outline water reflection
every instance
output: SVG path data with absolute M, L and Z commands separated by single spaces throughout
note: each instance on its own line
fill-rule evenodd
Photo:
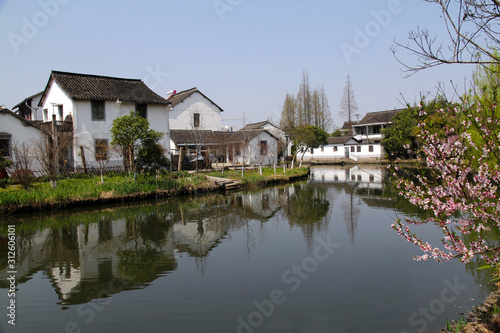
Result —
M 406 243 L 390 229 L 389 213 L 422 214 L 412 206 L 395 196 L 382 167 L 319 167 L 312 169 L 310 181 L 255 191 L 164 201 L 142 202 L 136 205 L 110 206 L 104 209 L 12 217 L 0 227 L 0 288 L 7 288 L 6 237 L 6 223 L 15 224 L 18 237 L 17 282 L 22 294 L 29 286 L 30 281 L 36 280 L 40 289 L 46 284 L 48 292 L 57 295 L 58 308 L 50 310 L 54 331 L 60 330 L 60 323 L 70 316 L 85 328 L 91 312 L 79 313 L 104 304 L 111 304 L 89 329 L 107 331 L 104 321 L 122 322 L 121 331 L 132 330 L 123 314 L 137 310 L 132 304 L 147 308 L 139 315 L 147 317 L 157 309 L 168 312 L 144 322 L 143 331 L 234 331 L 236 318 L 255 310 L 252 306 L 254 299 L 264 300 L 275 288 L 284 288 L 281 279 L 283 272 L 311 257 L 318 239 L 330 235 L 334 243 L 342 244 L 329 261 L 321 263 L 321 268 L 314 272 L 297 293 L 286 295 L 289 299 L 269 322 L 307 321 L 320 315 L 332 322 L 332 327 L 352 327 L 345 332 L 358 332 L 349 321 L 351 315 L 360 309 L 366 316 L 381 317 L 383 322 L 399 322 L 396 329 L 383 331 L 408 331 L 407 317 L 435 297 L 435 290 L 422 297 L 420 290 L 428 287 L 421 278 L 425 269 L 435 272 L 434 266 L 411 262 L 411 254 L 417 253 L 419 249 L 406 247 Z M 488 284 L 490 276 L 486 274 L 474 276 L 477 284 Z M 392 300 L 385 307 L 392 310 L 376 311 L 382 298 Z M 33 304 L 53 305 L 54 301 L 40 296 Z M 454 274 L 437 279 L 437 283 L 458 276 Z M 480 262 L 467 266 L 473 274 Z M 385 320 L 391 311 L 399 312 L 389 320 Z M 408 308 L 402 309 L 398 302 L 406 302 Z M 75 305 L 75 311 L 60 312 Z M 390 304 L 399 304 L 394 311 Z M 112 301 L 111 295 L 121 294 Z M 268 332 L 279 331 L 269 327 Z
M 49 279 L 62 305 L 79 304 L 95 299 L 107 297 L 125 290 L 143 288 L 160 276 L 164 276 L 177 269 L 179 256 L 186 255 L 194 257 L 202 274 L 206 269 L 206 257 L 222 240 L 235 230 L 247 230 L 248 252 L 255 246 L 256 231 L 249 225 L 249 221 L 259 221 L 262 225 L 280 211 L 288 220 L 291 227 L 297 226 L 302 229 L 306 238 L 311 242 L 315 230 L 321 230 L 328 220 L 329 203 L 324 189 L 309 188 L 304 184 L 295 184 L 290 186 L 270 188 L 259 191 L 233 194 L 227 196 L 217 195 L 204 198 L 182 200 L 165 203 L 150 202 L 139 206 L 111 208 L 92 212 L 80 212 L 45 215 L 35 217 L 10 219 L 8 223 L 18 223 L 18 248 L 17 281 L 21 284 L 27 282 L 36 272 L 43 272 Z M 7 264 L 2 261 L 0 273 L 0 287 L 6 288 Z M 6 243 L 6 238 L 2 238 L 1 244 Z

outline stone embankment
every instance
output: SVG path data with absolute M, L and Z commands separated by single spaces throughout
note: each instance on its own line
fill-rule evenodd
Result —
M 456 323 L 452 324 L 451 331 L 446 329 L 441 330 L 441 333 L 449 333 L 453 332 L 468 333 L 496 333 L 500 332 L 500 291 L 496 291 L 491 293 L 487 298 L 484 303 L 474 308 L 466 317 L 468 323 L 466 325 L 463 329 L 456 331 Z

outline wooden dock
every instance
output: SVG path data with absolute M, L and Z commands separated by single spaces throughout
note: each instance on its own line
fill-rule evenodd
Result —
M 242 186 L 241 182 L 238 181 L 233 179 L 224 178 L 211 176 L 207 176 L 207 177 L 215 182 L 215 184 L 226 190 L 238 189 Z

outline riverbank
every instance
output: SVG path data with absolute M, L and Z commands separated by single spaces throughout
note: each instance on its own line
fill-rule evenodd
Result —
M 9 185 L 4 189 L 0 189 L 0 215 L 8 215 L 18 213 L 61 209 L 79 206 L 87 206 L 118 202 L 135 201 L 147 199 L 186 195 L 219 191 L 223 189 L 219 184 L 202 174 L 190 174 L 186 172 L 175 172 L 157 177 L 146 175 L 138 175 L 135 180 L 132 176 L 116 175 L 106 176 L 103 183 L 98 176 L 82 179 L 63 179 L 58 181 L 57 187 L 52 188 L 48 182 L 34 183 L 27 191 L 19 185 Z M 309 168 L 297 168 L 292 170 L 288 168 L 284 174 L 282 169 L 277 169 L 281 174 L 275 174 L 266 169 L 261 177 L 257 170 L 247 171 L 240 180 L 243 188 L 255 188 L 263 185 L 289 182 L 309 176 Z M 234 177 L 230 171 L 224 173 L 225 178 Z

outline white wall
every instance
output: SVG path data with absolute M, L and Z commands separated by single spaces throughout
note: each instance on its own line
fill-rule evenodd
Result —
M 42 110 L 47 110 L 47 112 L 42 111 L 43 115 L 43 119 L 38 119 L 46 122 L 52 120 L 52 115 L 56 113 L 56 120 L 63 120 L 70 114 L 74 115 L 74 111 L 73 102 L 68 96 L 60 87 L 56 82 L 52 81 L 51 85 L 49 86 L 49 90 L 42 106 Z M 61 119 L 58 114 L 58 109 L 56 105 L 63 105 L 63 116 Z
M 323 146 L 323 152 L 321 148 L 322 147 L 314 148 L 312 154 L 310 148 L 304 155 L 304 160 L 314 159 L 329 158 L 341 158 L 345 157 L 344 144 L 330 144 Z M 297 157 L 299 160 L 301 156 L 300 152 Z M 334 151 L 336 147 L 337 151 Z
M 22 146 L 22 144 L 26 144 L 29 147 L 33 147 L 35 141 L 44 139 L 42 132 L 38 129 L 25 123 L 23 121 L 12 115 L 4 113 L 0 113 L 0 133 L 5 134 L 11 134 L 11 142 L 10 140 L 11 150 L 14 145 Z M 31 168 L 35 173 L 40 170 L 40 166 L 38 162 L 34 161 L 34 155 L 32 151 L 30 154 L 31 158 L 32 156 L 33 164 Z
M 362 143 L 364 144 L 350 145 L 349 144 L 350 149 L 349 152 L 350 156 L 355 156 L 359 158 L 380 158 L 384 157 L 383 150 L 383 149 L 380 143 Z M 353 153 L 351 149 L 352 145 L 353 146 L 355 147 L 355 151 Z M 370 145 L 373 149 L 373 152 L 370 152 L 369 149 Z M 360 150 L 359 152 L 358 150 L 358 146 Z
M 322 153 L 321 148 L 322 147 L 314 148 L 312 154 L 309 149 L 304 155 L 304 160 L 319 160 L 329 158 L 345 158 L 345 147 L 349 147 L 349 156 L 352 156 L 360 158 L 380 158 L 384 157 L 383 147 L 379 143 L 359 143 L 361 144 L 345 145 L 325 145 Z M 373 152 L 368 151 L 370 146 L 374 147 L 373 148 Z M 334 146 L 337 146 L 337 151 L 334 151 Z M 354 147 L 354 152 L 351 151 L 351 147 Z M 296 158 L 300 159 L 300 153 Z M 359 146 L 360 151 L 357 150 Z
M 79 146 L 89 147 L 93 147 L 95 139 L 106 139 L 110 144 L 112 139 L 110 130 L 113 124 L 113 120 L 119 117 L 130 114 L 131 111 L 135 110 L 135 103 L 129 103 L 125 102 L 119 103 L 115 101 L 105 101 L 105 120 L 92 120 L 91 113 L 91 101 L 75 101 L 75 114 L 73 119 L 74 125 L 75 147 L 75 160 L 77 167 L 82 165 L 81 157 L 79 155 Z M 166 150 L 166 155 L 170 157 L 170 151 L 169 120 L 167 106 L 163 105 L 147 105 L 147 117 L 151 129 L 164 133 L 164 135 L 160 143 Z M 115 153 L 112 156 L 108 166 L 121 165 L 123 164 L 120 156 Z M 91 153 L 86 152 L 86 160 L 89 166 L 97 166 L 97 165 Z
M 244 152 L 245 156 L 244 160 L 245 164 L 254 165 L 271 165 L 277 162 L 277 139 L 266 132 L 262 132 L 257 136 L 251 139 L 249 143 Z M 264 156 L 260 154 L 260 141 L 267 141 L 267 155 Z M 243 163 L 243 154 L 239 154 L 241 155 L 235 156 L 235 162 L 239 163 Z
M 182 102 L 176 105 L 170 113 L 170 128 L 183 130 L 188 129 L 193 129 L 193 123 L 194 113 L 200 113 L 200 127 L 197 129 L 220 131 L 221 129 L 221 114 L 220 109 L 204 97 L 200 93 L 196 92 Z

